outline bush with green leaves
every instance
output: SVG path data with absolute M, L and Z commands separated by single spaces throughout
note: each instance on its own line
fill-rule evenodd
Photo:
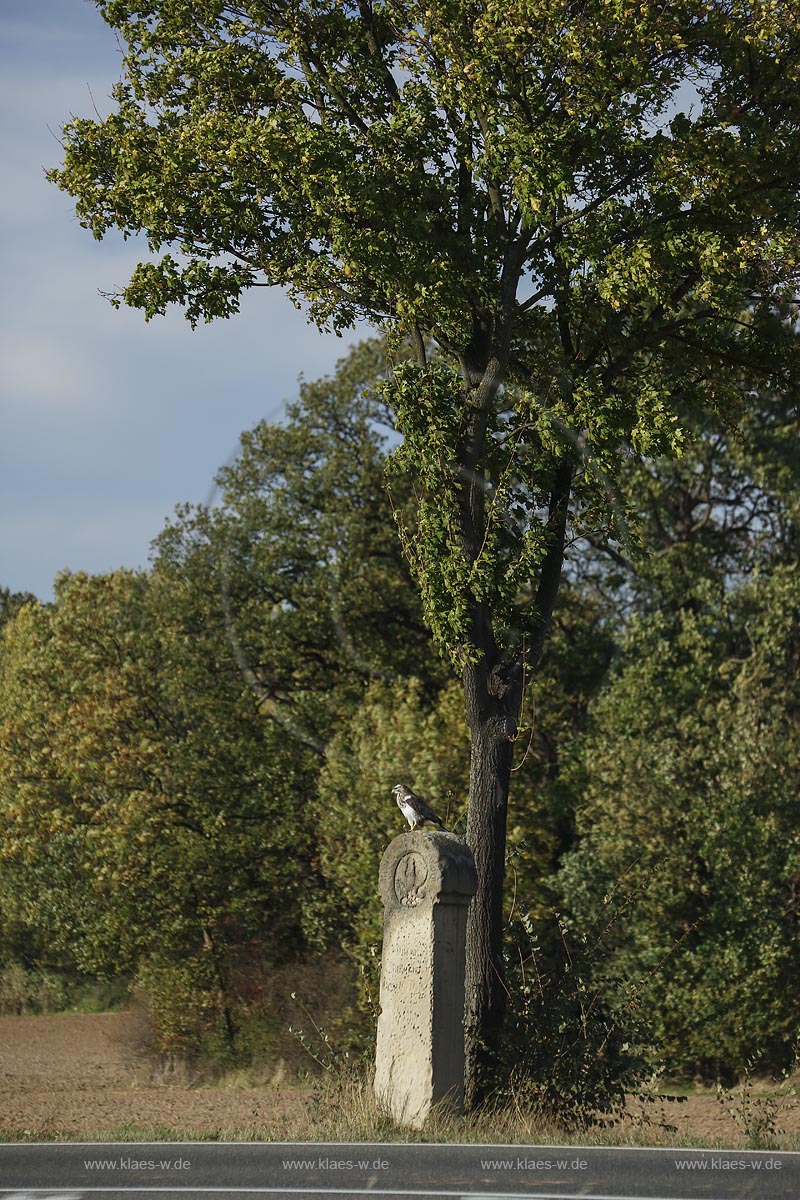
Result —
M 70 991 L 67 982 L 56 973 L 29 969 L 18 962 L 10 962 L 0 968 L 0 1015 L 23 1015 L 60 1012 L 68 1005 Z
M 235 1029 L 230 1001 L 211 954 L 201 952 L 171 963 L 156 955 L 140 964 L 134 985 L 144 1000 L 153 1031 L 154 1048 L 164 1055 L 200 1054 L 221 1060 L 232 1054 L 235 1040 Z
M 422 681 L 414 677 L 370 684 L 360 705 L 341 725 L 329 744 L 312 812 L 317 838 L 318 870 L 326 883 L 307 912 L 307 935 L 321 945 L 335 940 L 351 954 L 363 976 L 365 990 L 376 999 L 383 908 L 377 888 L 379 861 L 391 838 L 409 829 L 390 792 L 395 783 L 407 782 L 428 799 L 448 828 L 462 831 L 468 787 L 468 733 L 461 712 L 461 690 L 455 681 L 434 694 L 427 693 Z
M 624 875 L 643 890 L 629 921 L 614 933 L 613 968 L 629 978 L 651 979 L 641 993 L 651 1032 L 673 1071 L 741 1071 L 755 1054 L 763 1067 L 779 1069 L 790 1059 L 800 1017 L 800 931 L 797 881 L 800 876 L 800 732 L 797 692 L 800 663 L 800 606 L 797 569 L 791 566 L 754 579 L 714 607 L 677 610 L 633 622 L 624 641 L 622 665 L 594 706 L 591 725 L 570 774 L 577 798 L 577 846 L 565 859 L 557 881 L 574 931 L 597 921 L 616 880 Z M 657 970 L 668 956 L 668 971 Z
M 525 910 L 514 915 L 510 923 L 508 972 L 509 1010 L 506 1034 L 498 1067 L 499 1095 L 514 1103 L 528 1105 L 562 1127 L 578 1129 L 613 1119 L 623 1109 L 626 1093 L 636 1090 L 652 1072 L 653 1050 L 648 1043 L 647 1024 L 638 1008 L 641 983 L 622 974 L 611 959 L 609 931 L 616 923 L 627 919 L 636 901 L 632 896 L 620 890 L 603 918 L 583 934 L 570 929 L 557 911 L 552 910 L 550 936 L 545 940 Z

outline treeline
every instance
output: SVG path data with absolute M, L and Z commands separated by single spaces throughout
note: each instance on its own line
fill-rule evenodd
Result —
M 384 482 L 392 421 L 375 386 L 385 368 L 382 345 L 370 341 L 354 350 L 331 379 L 302 386 L 282 425 L 262 423 L 243 436 L 237 461 L 220 472 L 217 504 L 182 508 L 155 541 L 149 570 L 59 576 L 52 606 L 4 593 L 0 722 L 0 967 L 129 980 L 147 995 L 160 1046 L 233 1057 L 264 1050 L 264 1022 L 285 1017 L 286 979 L 313 980 L 308 993 L 343 1044 L 369 1046 L 381 938 L 376 865 L 388 840 L 404 827 L 389 790 L 400 779 L 432 798 L 449 828 L 463 831 L 468 789 L 468 739 L 457 680 L 431 641 L 396 535 L 394 511 L 414 512 L 414 472 L 392 473 L 391 501 Z M 739 1072 L 752 1060 L 775 1071 L 791 1062 L 800 1018 L 800 821 L 798 417 L 791 400 L 769 395 L 736 434 L 719 427 L 699 436 L 677 464 L 629 462 L 624 471 L 618 511 L 632 513 L 611 544 L 591 536 L 591 514 L 583 513 L 543 670 L 529 690 L 517 745 L 508 862 L 510 1057 L 546 1086 L 595 1088 L 650 1064 L 681 1074 Z

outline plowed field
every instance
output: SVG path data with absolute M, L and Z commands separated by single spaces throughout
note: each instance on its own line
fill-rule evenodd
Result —
M 155 1065 L 142 1048 L 143 1036 L 139 1017 L 134 1013 L 119 1013 L 0 1018 L 0 1129 L 17 1133 L 27 1131 L 45 1138 L 61 1134 L 76 1138 L 133 1128 L 167 1128 L 200 1135 L 284 1124 L 290 1128 L 296 1119 L 303 1121 L 307 1100 L 306 1089 L 279 1087 L 198 1087 L 184 1074 L 172 1079 L 167 1065 Z
M 132 1137 L 141 1131 L 163 1136 L 240 1137 L 303 1140 L 315 1137 L 308 1117 L 309 1089 L 269 1083 L 260 1087 L 207 1085 L 162 1063 L 155 1064 L 144 1048 L 146 1039 L 140 1016 L 135 1012 L 0 1018 L 0 1136 L 66 1137 L 70 1139 Z M 786 1135 L 800 1136 L 800 1101 L 780 1101 L 778 1111 L 771 1115 L 768 1097 L 756 1093 L 748 1100 L 735 1096 L 723 1105 L 712 1092 L 699 1092 L 682 1101 L 658 1101 L 644 1106 L 632 1100 L 630 1108 L 632 1126 L 639 1125 L 636 1114 L 644 1111 L 649 1120 L 646 1141 L 666 1141 L 666 1127 L 675 1126 L 679 1138 L 735 1146 L 742 1144 L 760 1120 L 769 1119 L 782 1144 Z M 628 1140 L 630 1132 L 620 1130 L 621 1140 Z

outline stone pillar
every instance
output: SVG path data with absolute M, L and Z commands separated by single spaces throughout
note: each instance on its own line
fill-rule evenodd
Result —
M 445 1103 L 457 1111 L 463 1107 L 465 958 L 467 908 L 476 888 L 476 873 L 471 850 L 452 833 L 417 831 L 397 836 L 385 850 L 378 875 L 384 906 L 384 927 L 376 1058 L 375 1091 L 379 1104 L 400 1124 L 420 1129 L 433 1105 Z

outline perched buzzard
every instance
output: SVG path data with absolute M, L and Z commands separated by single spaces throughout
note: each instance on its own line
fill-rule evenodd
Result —
M 417 827 L 429 823 L 437 825 L 440 829 L 445 830 L 444 825 L 429 806 L 409 788 L 401 783 L 392 788 L 392 794 L 413 832 Z

